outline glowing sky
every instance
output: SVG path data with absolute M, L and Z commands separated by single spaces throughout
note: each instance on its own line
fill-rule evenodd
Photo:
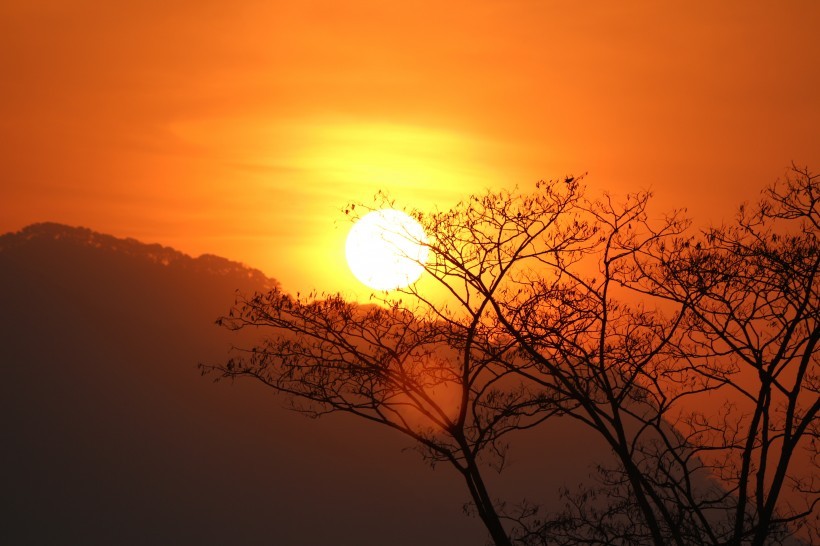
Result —
M 296 2 L 9 0 L 0 7 L 0 233 L 38 221 L 56 221 L 169 245 L 191 254 L 214 253 L 259 267 L 290 290 L 348 290 L 355 282 L 344 264 L 345 217 L 339 211 L 349 201 L 366 201 L 380 188 L 410 207 L 445 207 L 472 192 L 589 171 L 588 185 L 617 192 L 653 187 L 657 212 L 685 205 L 699 218 L 716 221 L 784 172 L 791 161 L 820 170 L 820 39 L 820 2 L 621 2 L 522 1 L 380 2 L 359 0 Z

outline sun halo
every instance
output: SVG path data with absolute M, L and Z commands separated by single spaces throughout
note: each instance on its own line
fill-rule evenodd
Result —
M 346 246 L 346 258 L 351 271 L 360 282 L 375 290 L 392 290 L 408 286 L 417 281 L 422 274 L 428 256 L 427 237 L 424 229 L 419 222 L 404 212 L 393 209 L 381 209 L 367 213 L 353 225 L 347 237 Z

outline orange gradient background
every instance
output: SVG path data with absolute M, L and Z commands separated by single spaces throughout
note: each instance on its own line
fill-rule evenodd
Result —
M 131 1 L 116 2 L 11 0 L 0 7 L 0 233 L 48 220 L 168 245 L 190 254 L 212 253 L 247 263 L 280 280 L 287 290 L 361 290 L 344 263 L 344 241 L 349 225 L 340 210 L 350 201 L 365 201 L 384 188 L 403 205 L 424 209 L 445 208 L 472 192 L 511 186 L 530 187 L 536 180 L 586 172 L 592 190 L 628 191 L 653 188 L 657 214 L 684 205 L 699 222 L 719 221 L 785 171 L 791 161 L 820 170 L 819 2 L 658 2 L 472 1 L 395 3 L 357 0 L 301 2 Z

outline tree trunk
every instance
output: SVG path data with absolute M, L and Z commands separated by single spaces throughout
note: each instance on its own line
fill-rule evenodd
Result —
M 463 475 L 465 479 L 473 501 L 475 503 L 478 514 L 491 536 L 495 546 L 512 546 L 512 543 L 493 505 L 476 465 L 472 461 L 468 461 L 468 468 L 464 470 Z

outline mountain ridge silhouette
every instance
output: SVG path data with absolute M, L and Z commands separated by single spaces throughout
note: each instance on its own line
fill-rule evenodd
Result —
M 199 273 L 226 276 L 247 276 L 247 280 L 265 289 L 269 289 L 279 285 L 277 281 L 268 277 L 261 271 L 237 262 L 211 254 L 203 254 L 195 258 L 169 247 L 158 244 L 147 244 L 132 238 L 121 238 L 97 232 L 85 227 L 75 227 L 53 222 L 41 222 L 26 226 L 19 231 L 0 235 L 0 253 L 7 252 L 19 247 L 39 242 L 54 242 L 59 241 L 63 244 L 91 247 L 132 256 L 138 256 L 161 265 L 185 268 Z

